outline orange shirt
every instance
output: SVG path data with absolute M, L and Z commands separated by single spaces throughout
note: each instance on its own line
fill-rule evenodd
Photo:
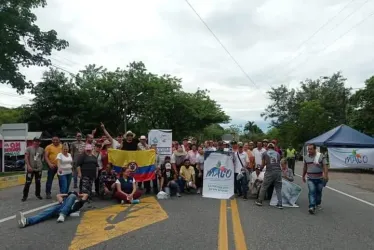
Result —
M 254 169 L 255 163 L 255 158 L 251 150 L 247 150 L 247 152 L 250 162 L 249 167 L 250 165 L 250 168 Z

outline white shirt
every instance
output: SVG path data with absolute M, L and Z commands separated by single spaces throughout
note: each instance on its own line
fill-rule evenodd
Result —
M 199 165 L 201 170 L 204 170 L 204 155 L 202 155 L 198 154 L 196 161 Z
M 234 167 L 235 173 L 240 173 L 242 168 L 245 167 L 245 168 L 247 167 L 249 162 L 249 158 L 247 153 L 243 151 L 242 153 L 236 152 L 234 154 L 234 161 L 235 165 Z M 239 159 L 240 156 L 240 161 Z
M 64 175 L 71 174 L 72 172 L 72 164 L 73 160 L 71 155 L 69 152 L 67 156 L 63 155 L 65 154 L 59 153 L 56 158 L 57 159 L 59 160 L 58 175 Z
M 112 142 L 112 148 L 115 149 L 119 149 L 121 145 L 120 144 L 117 140 L 113 139 Z
M 265 150 L 267 149 L 263 148 L 260 150 L 257 149 L 259 148 L 256 148 L 252 150 L 252 152 L 255 158 L 255 166 L 260 165 L 262 165 L 262 154 L 267 151 Z
M 254 172 L 256 171 L 252 172 L 251 176 L 251 180 L 250 181 L 252 184 L 258 179 L 262 181 L 264 180 L 264 172 L 259 172 L 261 173 L 257 176 L 256 172 Z

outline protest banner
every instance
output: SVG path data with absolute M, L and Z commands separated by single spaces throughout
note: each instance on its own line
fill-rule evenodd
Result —
M 24 141 L 5 141 L 4 144 L 4 154 L 7 156 L 22 156 L 25 154 L 26 146 L 26 142 Z
M 300 186 L 294 183 L 288 181 L 284 179 L 282 179 L 282 203 L 283 207 L 299 207 L 296 203 L 300 195 L 302 190 Z M 274 188 L 270 203 L 271 206 L 276 206 L 278 202 L 275 189 Z
M 345 168 L 356 168 L 354 169 L 363 168 L 374 168 L 374 148 L 336 148 L 332 147 L 328 148 L 329 164 L 330 169 Z
M 205 152 L 204 171 L 203 194 L 203 197 L 209 198 L 224 199 L 228 199 L 234 195 L 234 168 L 232 156 L 228 153 L 212 152 Z
M 149 131 L 148 136 L 148 144 L 151 145 L 156 144 L 157 146 L 157 153 L 162 156 L 168 155 L 171 156 L 172 152 L 172 130 L 163 129 L 153 129 Z

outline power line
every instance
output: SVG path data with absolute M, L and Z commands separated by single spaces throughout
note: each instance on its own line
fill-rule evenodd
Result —
M 190 3 L 188 0 L 185 0 L 185 1 L 200 20 L 212 35 L 221 46 L 226 52 L 245 76 L 256 88 L 258 88 L 257 84 L 253 81 L 251 77 L 247 74 L 243 68 L 229 51 L 223 44 L 208 25 L 202 18 L 192 5 Z

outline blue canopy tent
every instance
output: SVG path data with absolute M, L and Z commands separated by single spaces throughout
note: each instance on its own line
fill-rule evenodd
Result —
M 343 124 L 325 133 L 306 142 L 305 144 L 315 144 L 316 146 L 335 147 L 344 147 L 367 148 L 374 148 L 374 138 L 360 132 L 348 126 Z

